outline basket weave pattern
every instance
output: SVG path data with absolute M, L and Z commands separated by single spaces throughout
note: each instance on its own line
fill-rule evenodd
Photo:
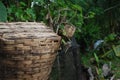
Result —
M 56 56 L 56 52 L 58 49 L 60 44 L 60 40 L 61 38 L 55 34 L 52 30 L 48 28 L 44 25 L 40 23 L 33 23 L 27 22 L 29 23 L 25 23 L 21 22 L 23 23 L 0 23 L 0 80 L 47 80 L 50 73 L 53 62 L 54 61 Z

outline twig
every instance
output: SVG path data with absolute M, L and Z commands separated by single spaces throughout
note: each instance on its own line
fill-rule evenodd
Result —
M 61 26 L 57 25 L 56 33 L 58 34 L 59 28 Z
M 120 6 L 120 4 L 119 4 L 115 6 L 113 6 L 104 10 L 104 12 L 108 11 L 119 6 Z

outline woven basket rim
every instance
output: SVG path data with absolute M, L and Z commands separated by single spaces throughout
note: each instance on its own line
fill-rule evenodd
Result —
M 46 23 L 38 22 L 0 22 L 0 26 L 1 32 L 0 31 L 0 38 L 5 38 L 4 35 L 2 37 L 1 35 L 4 34 L 7 36 L 11 35 L 12 34 L 13 34 L 12 37 L 15 33 L 15 35 L 19 34 L 16 38 L 16 39 L 20 39 L 17 37 L 20 35 L 25 35 L 23 34 L 28 35 L 34 36 L 32 38 L 37 38 L 48 37 L 52 36 L 50 37 L 57 37 L 59 36 L 55 33 L 54 32 L 52 29 L 49 29 L 51 28 L 46 25 L 44 24 Z M 27 37 L 26 36 L 26 40 L 28 38 L 29 39 L 31 39 Z M 25 29 L 26 32 L 22 31 Z
M 35 23 L 40 24 L 44 24 L 45 26 L 45 23 L 41 22 L 0 22 L 0 24 L 37 24 Z

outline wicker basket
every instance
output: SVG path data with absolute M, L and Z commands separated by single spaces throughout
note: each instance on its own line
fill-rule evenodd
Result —
M 58 50 L 60 43 L 61 38 L 57 35 L 50 29 L 43 24 L 42 23 L 30 22 L 18 22 L 16 23 L 0 23 L 0 80 L 47 80 L 50 73 L 53 62 L 55 59 L 56 55 L 56 51 Z

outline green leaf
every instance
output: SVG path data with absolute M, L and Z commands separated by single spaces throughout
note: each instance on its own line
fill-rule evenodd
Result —
M 63 38 L 62 40 L 63 44 L 66 44 L 66 42 Z
M 95 14 L 94 12 L 89 12 L 88 14 L 88 18 L 94 18 Z
M 0 22 L 4 22 L 7 21 L 7 13 L 6 8 L 2 2 L 0 0 Z
M 32 9 L 28 8 L 27 8 L 25 12 L 26 12 L 27 15 L 25 15 L 29 17 L 27 18 L 32 21 L 34 21 L 36 19 L 36 15 L 34 13 Z
M 112 47 L 116 56 L 120 57 L 120 45 L 116 46 L 117 47 L 113 46 Z
M 72 8 L 81 12 L 82 12 L 82 7 L 78 5 L 73 5 Z
M 105 36 L 105 41 L 114 41 L 116 36 L 116 34 L 112 33 L 110 34 L 106 37 Z
M 20 2 L 20 5 L 25 7 L 27 5 L 23 2 Z
M 94 53 L 94 56 L 97 63 L 99 63 L 99 59 L 96 53 Z
M 120 45 L 116 46 L 112 46 L 112 49 L 107 52 L 102 56 L 103 58 L 109 55 L 115 54 L 117 57 L 120 57 Z

